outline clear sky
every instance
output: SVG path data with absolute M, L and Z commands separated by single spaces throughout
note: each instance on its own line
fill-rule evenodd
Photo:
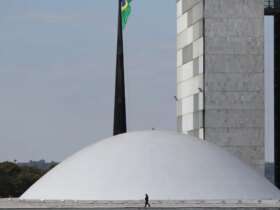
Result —
M 112 135 L 115 64 L 117 13 L 117 1 L 111 0 L 17 0 L 0 0 L 0 9 L 0 117 L 0 161 L 16 159 L 22 161 L 43 159 L 59 161 L 81 148 L 98 140 Z M 128 127 L 130 131 L 156 128 L 176 130 L 176 105 L 173 97 L 176 93 L 176 5 L 174 1 L 166 0 L 142 0 L 133 2 L 133 11 L 125 32 L 125 54 Z

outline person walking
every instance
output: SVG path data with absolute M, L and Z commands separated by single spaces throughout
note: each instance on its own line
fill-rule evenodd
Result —
M 148 194 L 145 194 L 145 204 L 144 208 L 151 207 L 150 203 L 149 202 L 149 198 Z

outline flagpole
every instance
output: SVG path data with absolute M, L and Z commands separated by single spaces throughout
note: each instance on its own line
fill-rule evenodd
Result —
M 117 48 L 116 68 L 115 89 L 115 93 L 114 114 L 114 123 L 113 134 L 116 135 L 127 132 L 126 119 L 126 113 L 125 92 L 125 84 L 124 69 L 124 65 L 123 44 L 123 38 L 122 25 L 121 2 L 122 1 L 118 0 L 118 27 Z

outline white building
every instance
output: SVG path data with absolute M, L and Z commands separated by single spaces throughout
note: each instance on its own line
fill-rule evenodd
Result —
M 58 200 L 93 200 L 97 201 L 137 200 L 142 200 L 147 192 L 153 200 L 276 200 L 280 199 L 280 191 L 261 175 L 224 150 L 207 141 L 200 141 L 194 137 L 173 132 L 155 131 L 144 131 L 124 134 L 109 138 L 89 146 L 62 162 L 36 183 L 26 192 L 22 195 L 21 199 Z

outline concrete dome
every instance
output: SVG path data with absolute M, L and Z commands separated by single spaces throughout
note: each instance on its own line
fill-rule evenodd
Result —
M 201 200 L 224 199 L 280 199 L 280 192 L 263 177 L 234 157 L 216 146 L 188 135 L 184 135 L 171 132 L 153 131 L 141 131 L 115 136 L 91 145 L 80 151 L 64 161 L 48 173 L 23 194 L 21 199 L 80 200 L 137 200 L 142 199 L 147 192 L 152 200 Z

